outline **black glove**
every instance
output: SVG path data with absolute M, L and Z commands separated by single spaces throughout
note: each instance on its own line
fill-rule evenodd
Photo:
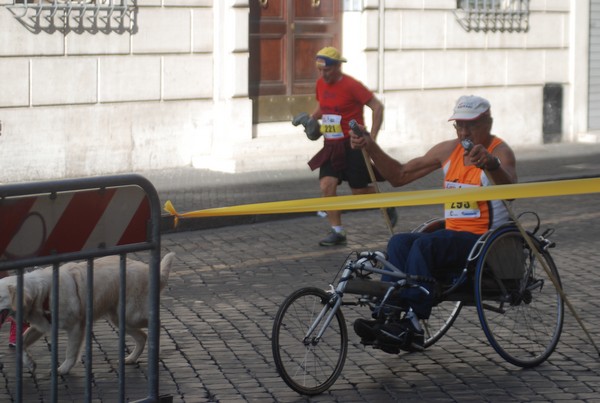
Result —
M 309 139 L 314 141 L 318 139 L 321 135 L 319 122 L 311 117 L 307 113 L 303 112 L 297 115 L 293 118 L 292 123 L 295 127 L 301 124 L 304 128 L 304 131 Z

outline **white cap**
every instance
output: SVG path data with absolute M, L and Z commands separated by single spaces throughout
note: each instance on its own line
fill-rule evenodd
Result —
M 453 115 L 447 120 L 473 120 L 478 118 L 490 109 L 490 103 L 485 99 L 478 96 L 471 95 L 469 96 L 462 96 L 458 99 L 454 108 Z

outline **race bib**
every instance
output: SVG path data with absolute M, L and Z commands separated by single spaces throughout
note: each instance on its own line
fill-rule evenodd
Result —
M 345 137 L 342 130 L 341 121 L 342 117 L 340 115 L 324 114 L 322 117 L 321 132 L 326 139 L 339 139 Z
M 445 218 L 479 218 L 481 214 L 477 201 L 466 201 L 459 201 L 449 202 L 445 203 Z M 450 189 L 470 187 L 477 187 L 474 185 L 457 183 L 453 182 L 445 182 L 445 188 Z

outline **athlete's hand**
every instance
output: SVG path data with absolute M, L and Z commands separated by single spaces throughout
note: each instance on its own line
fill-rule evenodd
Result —
M 473 146 L 473 148 L 468 152 L 465 151 L 465 155 L 468 156 L 468 159 L 471 164 L 481 169 L 485 169 L 487 167 L 493 162 L 494 158 L 487 150 L 482 144 L 478 144 Z
M 362 133 L 357 133 L 350 129 L 350 140 L 351 148 L 356 149 L 362 149 L 367 147 L 373 140 L 369 134 L 366 130 L 364 126 L 359 125 L 360 129 L 361 129 Z

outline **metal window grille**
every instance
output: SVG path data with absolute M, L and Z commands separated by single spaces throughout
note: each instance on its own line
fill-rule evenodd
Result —
M 50 33 L 58 31 L 64 33 L 72 31 L 77 32 L 102 32 L 107 33 L 114 32 L 121 33 L 128 32 L 135 33 L 137 29 L 136 18 L 137 13 L 136 0 L 13 0 L 13 4 L 6 5 L 16 19 L 20 21 L 26 28 L 35 33 L 45 31 Z
M 459 23 L 466 31 L 501 32 L 527 32 L 529 25 L 529 0 L 457 0 L 457 8 L 455 11 L 455 15 Z

